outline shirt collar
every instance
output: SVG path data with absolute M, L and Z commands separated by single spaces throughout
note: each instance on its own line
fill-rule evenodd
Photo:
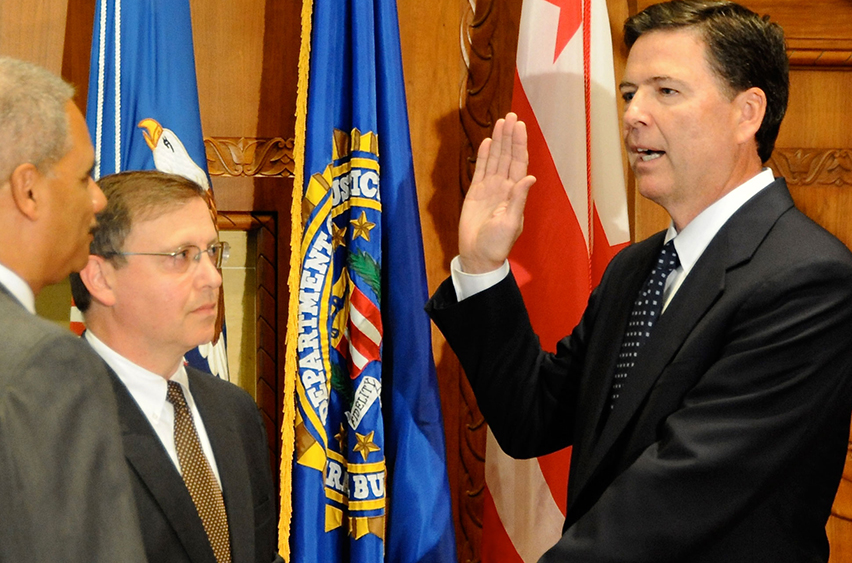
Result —
M 19 302 L 32 314 L 36 314 L 34 293 L 26 281 L 13 271 L 0 263 L 0 281 Z
M 154 423 L 158 422 L 167 403 L 167 379 L 132 362 L 113 350 L 99 339 L 90 329 L 83 335 L 91 346 L 114 371 L 133 397 L 144 414 Z M 189 390 L 188 377 L 184 364 L 182 361 L 177 370 L 169 379 L 180 384 L 183 390 L 188 405 L 191 410 L 194 406 Z
M 760 173 L 745 182 L 706 208 L 698 215 L 682 230 L 678 232 L 672 223 L 669 227 L 664 242 L 674 239 L 674 244 L 684 273 L 688 273 L 698 260 L 706 248 L 718 232 L 730 218 L 737 211 L 749 200 L 775 180 L 771 169 L 765 168 Z

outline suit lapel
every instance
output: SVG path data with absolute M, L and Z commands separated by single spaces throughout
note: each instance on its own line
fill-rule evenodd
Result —
M 190 389 L 202 419 L 215 456 L 222 485 L 223 493 L 228 519 L 231 542 L 232 563 L 253 562 L 255 555 L 254 536 L 254 515 L 249 473 L 239 434 L 233 426 L 232 407 L 222 401 L 220 395 L 216 394 L 212 385 L 204 379 L 208 376 L 187 367 Z
M 195 507 L 183 480 L 150 424 L 122 382 L 110 368 L 109 370 L 116 396 L 124 449 L 126 458 L 139 478 L 158 504 L 194 563 L 216 563 L 209 541 Z
M 583 436 L 591 454 L 579 465 L 576 496 L 585 485 L 634 418 L 656 381 L 700 320 L 724 291 L 727 271 L 751 258 L 768 231 L 781 215 L 794 205 L 783 179 L 778 179 L 754 197 L 732 216 L 710 243 L 659 320 L 642 352 L 642 356 L 630 374 L 626 388 L 601 431 L 586 431 Z M 629 274 L 624 289 L 631 301 L 629 305 L 625 305 L 621 296 L 617 300 L 627 312 L 618 311 L 620 322 L 618 329 L 623 333 L 632 304 L 632 300 L 650 270 L 651 262 L 662 244 L 662 233 L 657 241 L 651 243 L 643 256 L 635 258 L 639 274 Z M 608 399 L 613 369 L 621 338 L 617 338 L 615 346 L 607 345 L 605 353 L 609 354 L 607 377 L 596 378 L 590 386 L 595 392 L 596 417 L 585 420 L 599 420 Z M 637 285 L 636 276 L 643 278 Z

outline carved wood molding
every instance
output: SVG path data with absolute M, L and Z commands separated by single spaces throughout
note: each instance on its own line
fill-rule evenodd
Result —
M 766 165 L 772 169 L 776 175 L 784 176 L 788 184 L 792 186 L 827 185 L 844 186 L 852 186 L 852 149 L 824 149 L 782 148 L 774 151 Z
M 488 135 L 495 121 L 492 105 L 494 101 L 496 85 L 495 74 L 495 51 L 493 41 L 496 24 L 497 0 L 469 0 L 461 25 L 462 54 L 467 70 L 467 79 L 463 84 L 460 94 L 460 120 L 462 128 L 459 174 L 461 191 L 465 194 L 471 180 L 478 146 Z M 461 419 L 460 428 L 459 522 L 461 535 L 457 540 L 460 561 L 467 563 L 478 563 L 481 559 L 482 522 L 485 484 L 484 476 L 485 424 L 467 379 L 459 377 Z
M 241 176 L 294 177 L 294 161 L 293 154 L 294 138 L 285 139 L 280 137 L 268 138 L 225 137 L 205 137 L 204 142 L 210 176 L 225 176 L 236 177 Z
M 461 127 L 459 173 L 461 191 L 466 192 L 472 177 L 477 149 L 482 140 L 489 136 L 495 122 L 510 109 L 513 87 L 521 0 L 467 0 L 460 31 L 461 53 L 467 69 L 467 78 L 460 91 L 459 112 Z M 481 555 L 482 520 L 485 488 L 484 461 L 487 428 L 466 378 L 462 376 L 459 381 L 461 414 L 460 433 L 459 517 L 461 532 L 457 542 L 460 561 L 467 563 L 480 562 Z
M 461 154 L 460 169 L 460 184 L 464 193 L 471 182 L 478 144 L 487 136 L 496 120 L 491 110 L 496 84 L 494 77 L 495 51 L 492 41 L 495 30 L 497 17 L 492 17 L 495 13 L 496 0 L 480 0 L 468 3 L 461 30 L 462 54 L 467 70 L 467 79 L 462 87 L 460 105 L 460 117 L 464 135 Z
M 467 79 L 463 84 L 460 94 L 460 118 L 463 131 L 460 167 L 460 185 L 465 193 L 472 177 L 477 149 L 482 140 L 489 136 L 495 122 L 510 109 L 514 78 L 521 0 L 467 0 L 467 9 L 462 18 L 460 33 L 461 39 L 461 53 L 467 69 Z
M 816 70 L 836 69 L 841 70 L 852 70 L 852 49 L 839 49 L 841 50 L 801 48 L 803 49 L 788 49 L 788 55 L 791 67 L 796 69 L 807 68 L 812 68 Z

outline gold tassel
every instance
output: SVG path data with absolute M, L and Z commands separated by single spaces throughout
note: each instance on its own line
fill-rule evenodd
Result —
M 280 476 L 281 511 L 279 521 L 279 553 L 286 562 L 290 563 L 290 531 L 292 515 L 292 466 L 295 443 L 295 385 L 298 374 L 297 359 L 298 318 L 300 273 L 302 260 L 301 247 L 303 230 L 302 217 L 302 189 L 304 182 L 306 127 L 312 22 L 312 0 L 303 0 L 301 16 L 301 39 L 298 72 L 294 156 L 295 166 L 291 210 L 290 258 L 288 284 L 289 302 L 285 352 L 282 427 L 282 442 Z

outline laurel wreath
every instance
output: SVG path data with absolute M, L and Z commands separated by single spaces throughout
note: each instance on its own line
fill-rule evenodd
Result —
M 381 306 L 381 271 L 380 264 L 366 251 L 361 250 L 357 252 L 350 253 L 348 259 L 350 271 L 359 275 L 375 293 L 377 300 L 377 305 Z

